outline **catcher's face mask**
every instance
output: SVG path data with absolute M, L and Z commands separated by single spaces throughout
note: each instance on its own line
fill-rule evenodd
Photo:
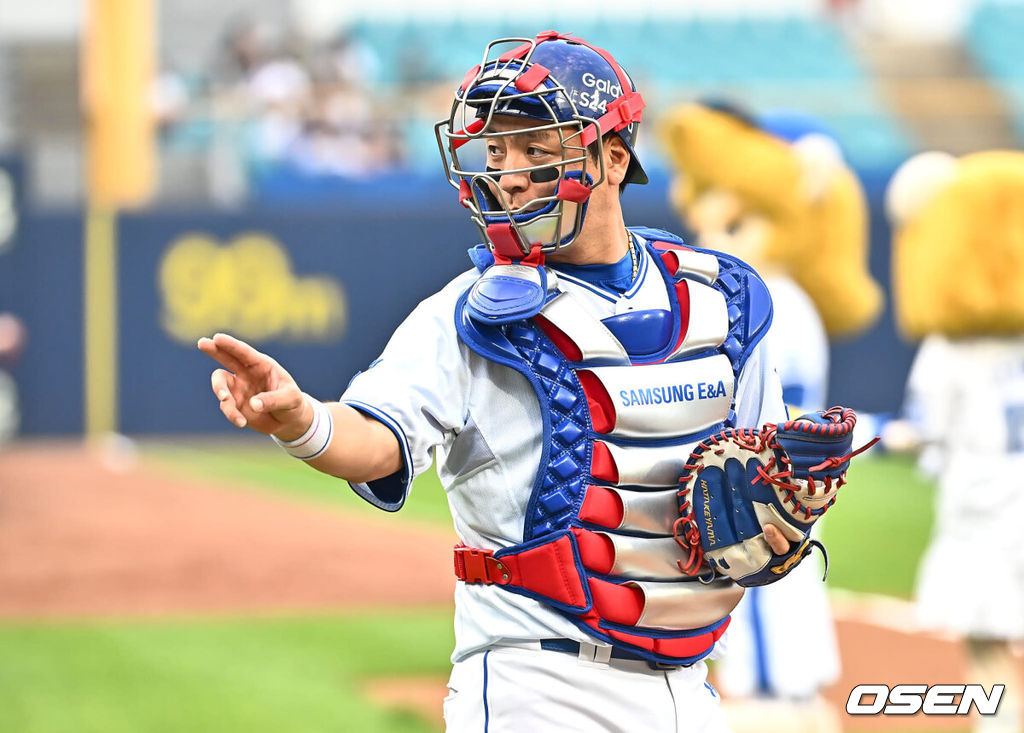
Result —
M 619 131 L 630 150 L 643 102 L 629 85 L 626 95 L 617 80 L 629 80 L 610 58 L 581 41 L 550 32 L 535 39 L 502 39 L 488 44 L 482 63 L 470 71 L 455 96 L 449 118 L 436 124 L 435 131 L 448 178 L 493 251 L 516 261 L 536 249 L 549 253 L 573 243 L 581 231 L 591 190 L 605 180 L 602 132 Z M 647 182 L 639 163 L 630 166 L 628 181 Z M 560 69 L 559 79 L 549 66 Z

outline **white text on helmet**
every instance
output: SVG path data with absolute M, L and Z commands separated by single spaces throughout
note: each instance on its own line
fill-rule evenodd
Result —
M 595 88 L 597 92 L 609 94 L 616 98 L 622 95 L 621 86 L 607 79 L 599 79 L 589 72 L 585 72 L 582 76 L 582 80 L 585 86 Z

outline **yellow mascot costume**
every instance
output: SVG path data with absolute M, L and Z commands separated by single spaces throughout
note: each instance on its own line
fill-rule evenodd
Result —
M 670 110 L 660 122 L 660 139 L 676 173 L 670 193 L 672 203 L 696 237 L 693 243 L 699 247 L 728 252 L 751 264 L 764 279 L 772 295 L 775 314 L 767 342 L 783 385 L 783 395 L 791 410 L 808 411 L 827 408 L 828 337 L 852 335 L 874 324 L 883 306 L 882 290 L 867 271 L 867 209 L 862 189 L 833 138 L 810 118 L 762 116 L 758 121 L 745 111 L 731 105 L 687 104 Z M 839 662 L 835 631 L 819 564 L 804 561 L 783 583 L 749 590 L 733 616 L 725 653 L 716 666 L 716 678 L 728 700 L 725 710 L 734 731 L 839 731 L 838 713 L 826 704 L 820 690 L 838 679 Z M 814 645 L 791 645 L 786 630 L 794 617 L 802 618 L 801 634 L 816 640 Z
M 965 637 L 970 667 L 965 682 L 1006 686 L 996 715 L 976 718 L 974 731 L 1013 733 L 1021 732 L 1023 682 L 1010 645 L 1024 639 L 1024 545 L 1018 537 L 1024 521 L 1024 152 L 985 151 L 956 158 L 940 152 L 923 153 L 907 161 L 893 176 L 887 192 L 887 208 L 893 227 L 893 292 L 898 326 L 908 338 L 922 340 L 908 380 L 905 410 L 911 433 L 921 447 L 921 466 L 938 480 L 938 495 L 933 535 L 918 572 L 917 597 L 918 618 L 924 626 Z
M 863 191 L 857 178 L 843 160 L 837 145 L 826 134 L 813 132 L 790 142 L 764 129 L 742 112 L 690 103 L 670 111 L 661 124 L 661 139 L 677 174 L 672 189 L 672 202 L 701 237 L 705 234 L 700 221 L 693 221 L 693 215 L 708 207 L 728 208 L 733 233 L 746 226 L 754 235 L 739 247 L 726 247 L 766 275 L 780 271 L 792 278 L 811 297 L 830 337 L 851 335 L 873 324 L 883 308 L 882 290 L 867 271 L 867 211 Z

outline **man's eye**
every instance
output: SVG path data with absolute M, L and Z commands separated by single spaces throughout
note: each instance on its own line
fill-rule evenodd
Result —
M 546 156 L 551 154 L 548 151 L 537 147 L 532 146 L 527 149 L 527 154 L 531 156 Z
M 497 156 L 501 154 L 501 150 L 498 146 L 492 145 L 487 146 L 487 154 L 491 156 Z

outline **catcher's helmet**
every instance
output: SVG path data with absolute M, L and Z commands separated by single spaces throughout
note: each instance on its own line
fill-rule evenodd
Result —
M 579 39 L 549 30 L 532 39 L 509 38 L 494 41 L 487 45 L 482 63 L 468 71 L 456 94 L 449 117 L 434 127 L 448 179 L 460 192 L 460 198 L 496 254 L 519 260 L 535 248 L 550 253 L 571 243 L 579 235 L 591 189 L 604 180 L 603 136 L 615 133 L 622 139 L 631 156 L 624 183 L 648 183 L 634 149 L 643 103 L 631 80 L 610 54 Z M 535 131 L 555 131 L 561 143 L 561 161 L 501 172 L 487 166 L 486 149 L 489 140 L 521 133 L 519 129 L 497 131 L 492 124 L 496 117 L 519 117 L 542 123 L 531 127 Z M 534 182 L 558 181 L 552 193 L 513 209 L 498 185 L 499 176 L 510 173 L 528 173 Z M 597 154 L 588 159 L 587 148 Z

